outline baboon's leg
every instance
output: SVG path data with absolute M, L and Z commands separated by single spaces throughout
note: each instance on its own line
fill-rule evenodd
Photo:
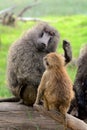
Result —
M 53 110 L 54 112 L 54 110 L 59 112 L 57 113 L 61 113 L 60 114 L 63 119 L 64 130 L 67 130 L 67 124 L 65 112 L 63 114 L 62 111 L 65 111 L 63 110 L 67 111 L 64 109 L 64 107 L 60 106 L 59 109 L 57 108 L 55 104 L 50 104 L 49 106 L 49 110 Z M 61 108 L 61 111 L 60 110 Z
M 49 110 L 56 110 L 57 112 L 58 109 L 55 104 L 49 104 Z
M 66 115 L 67 109 L 68 111 L 67 107 L 66 107 L 62 105 L 59 107 L 59 109 L 63 117 L 64 121 L 63 125 L 64 123 L 64 130 L 67 130 L 67 124 Z
M 47 101 L 45 97 L 44 98 L 44 104 L 43 104 L 45 109 L 48 110 L 49 110 L 48 102 Z
M 78 117 L 78 107 L 76 98 L 74 98 L 71 103 L 68 113 L 76 117 Z
M 42 98 L 43 93 L 42 90 L 40 91 L 38 91 L 35 103 L 34 104 L 34 105 L 38 104 L 39 105 Z

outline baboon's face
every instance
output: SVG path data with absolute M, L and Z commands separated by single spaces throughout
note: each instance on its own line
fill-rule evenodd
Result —
M 54 36 L 54 34 L 51 34 L 51 32 L 44 30 L 43 30 L 38 40 L 38 43 L 41 48 L 41 50 L 46 49 L 47 49 L 47 48 L 49 45 L 51 40 Z
M 43 61 L 46 68 L 50 68 L 58 66 L 57 67 L 65 66 L 64 65 L 64 58 L 62 56 L 55 53 L 51 53 L 47 55 L 43 58 Z
M 43 51 L 45 51 L 52 52 L 56 50 L 58 41 L 59 39 L 59 35 L 57 31 L 52 27 L 45 23 L 46 24 L 40 24 L 42 25 L 38 26 L 36 30 L 38 31 L 34 33 L 37 33 L 36 39 L 37 45 L 38 50 Z

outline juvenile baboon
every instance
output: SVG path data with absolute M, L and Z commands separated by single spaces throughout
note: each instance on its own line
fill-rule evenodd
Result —
M 43 60 L 42 60 L 45 55 L 51 52 L 55 52 L 60 38 L 59 33 L 52 27 L 46 23 L 42 22 L 44 23 L 40 23 L 31 29 L 26 32 L 25 34 L 14 43 L 11 45 L 8 56 L 7 73 L 8 86 L 15 97 L 10 99 L 6 99 L 0 100 L 0 102 L 7 101 L 17 101 L 21 99 L 22 99 L 25 104 L 29 105 L 33 105 L 33 102 L 34 104 L 36 98 L 37 90 L 39 84 L 43 73 L 45 69 L 43 65 Z M 66 62 L 66 63 L 70 61 L 72 57 L 71 47 L 69 42 L 65 41 L 63 41 L 64 52 L 65 60 L 68 59 Z M 67 51 L 69 51 L 71 55 L 69 57 Z
M 48 55 L 44 57 L 43 61 L 46 69 L 45 72 L 44 72 L 39 86 L 38 89 L 36 100 L 34 106 L 40 104 L 41 99 L 43 98 L 44 102 L 43 100 L 44 108 L 47 110 L 56 110 L 60 112 L 65 118 L 65 116 L 68 110 L 72 99 L 73 99 L 74 95 L 74 93 L 72 83 L 67 73 L 65 68 L 64 63 L 65 62 L 63 57 L 60 55 L 56 53 L 52 53 L 48 54 Z
M 81 49 L 78 61 L 78 67 L 76 77 L 74 84 L 74 88 L 76 96 L 77 109 L 78 113 L 78 118 L 82 119 L 84 119 L 82 120 L 87 119 L 87 44 Z

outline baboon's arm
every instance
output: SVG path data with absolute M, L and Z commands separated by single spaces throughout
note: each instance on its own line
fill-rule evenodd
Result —
M 36 100 L 34 104 L 34 105 L 39 104 L 41 99 L 42 99 L 43 93 L 44 95 L 45 86 L 46 80 L 45 82 L 46 79 L 45 74 L 43 74 L 40 84 L 38 88 L 38 90 Z
M 65 64 L 69 63 L 72 59 L 72 49 L 70 44 L 67 40 L 63 40 L 63 44 L 64 54 L 65 60 Z

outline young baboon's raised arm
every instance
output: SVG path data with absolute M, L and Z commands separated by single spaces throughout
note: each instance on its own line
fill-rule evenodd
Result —
M 72 99 L 73 99 L 74 95 L 72 83 L 65 69 L 64 64 L 64 58 L 60 55 L 55 53 L 51 53 L 46 56 L 45 56 L 43 60 L 44 60 L 44 64 L 46 69 L 44 73 L 43 74 L 40 84 L 38 88 L 37 96 L 34 106 L 40 104 L 40 102 L 43 96 L 44 109 L 45 108 L 47 110 L 56 110 L 58 111 L 65 116 L 65 115 L 68 110 Z
M 21 99 L 22 99 L 24 103 L 28 105 L 32 105 L 35 101 L 37 92 L 37 89 L 41 79 L 43 73 L 45 69 L 43 65 L 43 60 L 42 60 L 45 55 L 51 52 L 55 52 L 60 38 L 59 33 L 51 26 L 46 23 L 39 23 L 38 25 L 29 30 L 20 38 L 14 43 L 11 46 L 9 50 L 8 59 L 7 71 L 7 75 L 8 85 L 11 91 L 16 98 Z M 8 99 L 0 100 L 0 102 L 3 101 L 14 101 L 14 97 L 13 99 Z M 68 54 L 66 49 L 63 50 Z M 67 59 L 67 55 L 65 55 L 65 59 Z M 66 48 L 66 43 L 64 47 L 65 48 Z M 67 44 L 68 45 L 69 45 L 68 41 Z M 68 51 L 71 49 L 70 47 Z M 17 101 L 16 99 L 15 101 Z

